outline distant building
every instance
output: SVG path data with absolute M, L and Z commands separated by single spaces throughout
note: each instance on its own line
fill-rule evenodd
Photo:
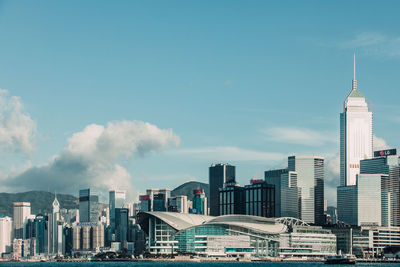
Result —
M 239 186 L 240 185 L 228 185 L 230 186 L 226 186 L 219 189 L 219 202 L 220 206 L 219 214 L 221 215 L 238 214 L 245 214 L 245 199 L 244 188 Z
M 118 208 L 124 208 L 125 201 L 126 197 L 126 192 L 122 190 L 113 190 L 109 192 L 109 207 L 110 221 L 110 225 L 113 231 L 115 228 L 115 209 Z
M 7 253 L 11 252 L 12 248 L 12 224 L 12 219 L 9 217 L 0 217 L 0 258 L 1 258 L 3 253 Z
M 269 184 L 275 185 L 275 196 L 274 203 L 275 217 L 288 217 L 301 218 L 301 191 L 297 184 L 297 172 L 286 169 L 280 169 L 276 170 L 270 170 L 265 172 L 265 181 Z
M 187 196 L 176 196 L 168 198 L 168 211 L 172 212 L 187 213 L 189 212 Z
M 329 219 L 327 223 L 330 224 L 336 224 L 337 222 L 337 208 L 333 206 L 328 206 L 327 209 L 326 214 L 329 215 Z
M 79 220 L 81 223 L 88 222 L 97 223 L 99 220 L 99 213 L 98 204 L 99 200 L 98 195 L 97 195 L 90 190 L 92 189 L 84 189 L 79 191 Z
M 197 189 L 193 191 L 194 196 L 193 201 L 193 208 L 191 213 L 198 214 L 207 215 L 208 208 L 207 205 L 207 198 L 203 189 Z
M 400 226 L 400 159 L 397 153 L 396 149 L 390 149 L 388 150 L 374 151 L 374 158 L 362 160 L 360 162 L 360 174 L 386 174 L 382 177 L 381 184 L 381 189 L 382 205 L 381 209 L 382 213 L 382 226 Z
M 338 216 L 339 220 L 346 220 L 353 223 L 356 221 L 355 214 L 351 214 L 350 208 L 353 208 L 354 202 L 349 208 L 347 199 L 353 199 L 355 190 L 352 186 L 356 186 L 357 176 L 360 172 L 360 161 L 366 159 L 372 158 L 373 142 L 372 113 L 370 104 L 363 94 L 357 89 L 357 81 L 355 75 L 355 57 L 354 59 L 354 75 L 352 83 L 352 90 L 345 100 L 343 112 L 340 115 L 340 185 L 337 190 Z
M 142 195 L 138 197 L 141 203 L 141 210 L 144 211 L 167 211 L 168 209 L 168 198 L 170 198 L 171 192 L 169 189 L 147 189 L 146 191 L 146 195 Z
M 352 89 L 350 93 L 344 101 L 344 109 L 340 116 L 340 186 L 351 186 L 356 184 L 356 175 L 360 173 L 360 160 L 372 158 L 373 144 L 372 114 L 370 104 L 363 94 L 357 89 L 357 81 L 355 75 L 355 58 L 354 61 L 354 75 L 352 83 Z
M 120 242 L 124 242 L 128 241 L 128 237 L 129 217 L 129 210 L 125 208 L 116 208 L 115 211 L 115 225 L 116 241 Z
M 14 202 L 13 205 L 13 224 L 14 238 L 19 239 L 25 239 L 26 237 L 26 230 L 25 232 L 26 224 L 28 219 L 31 215 L 31 207 L 29 202 Z
M 225 185 L 229 185 L 236 184 L 235 173 L 235 166 L 220 163 L 218 164 L 213 164 L 209 169 L 209 176 L 210 198 L 210 216 L 216 216 L 220 215 L 219 189 L 225 187 Z
M 324 225 L 324 158 L 316 156 L 290 156 L 288 159 L 288 170 L 297 173 L 297 185 L 301 191 L 301 199 L 300 203 L 301 211 L 301 219 L 306 222 L 317 225 Z
M 263 217 L 275 217 L 275 186 L 268 183 L 262 180 L 255 180 L 251 179 L 251 184 L 244 187 L 244 194 L 245 206 L 244 210 L 246 215 L 251 215 Z

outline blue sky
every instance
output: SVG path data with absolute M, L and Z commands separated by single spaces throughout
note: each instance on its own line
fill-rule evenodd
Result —
M 62 190 L 76 194 L 78 189 L 96 181 L 95 176 L 113 169 L 109 174 L 113 178 L 101 177 L 104 186 L 129 186 L 134 192 L 133 197 L 151 187 L 174 187 L 187 180 L 208 181 L 208 166 L 214 162 L 228 162 L 237 166 L 237 181 L 245 185 L 251 177 L 262 178 L 265 170 L 285 166 L 286 156 L 294 154 L 312 154 L 326 156 L 326 197 L 333 205 L 336 197 L 334 187 L 338 184 L 339 116 L 345 98 L 350 90 L 353 71 L 353 52 L 357 59 L 357 77 L 359 89 L 371 102 L 374 115 L 374 133 L 379 139 L 375 143 L 382 147 L 399 147 L 400 112 L 398 103 L 400 55 L 399 1 L 202 1 L 0 1 L 0 88 L 4 89 L 1 99 L 9 108 L 0 108 L 0 153 L 0 178 L 11 182 L 1 190 L 24 191 L 29 189 Z M 51 168 L 54 164 L 71 158 L 71 143 L 82 136 L 70 139 L 76 133 L 102 133 L 103 129 L 108 141 L 107 147 L 112 155 L 101 158 L 80 150 L 77 159 L 84 155 L 91 165 L 82 167 L 85 171 L 97 168 L 88 181 L 82 172 L 74 187 L 66 188 L 58 182 L 67 178 Z M 137 143 L 114 145 L 122 140 L 132 140 L 155 129 L 137 123 L 125 125 L 122 121 L 137 121 L 150 123 L 160 131 L 145 140 L 144 153 L 138 153 Z M 48 179 L 41 180 L 43 168 L 47 168 Z M 84 134 L 86 142 L 98 137 Z M 105 128 L 87 127 L 94 124 Z M 103 148 L 104 141 L 95 144 Z

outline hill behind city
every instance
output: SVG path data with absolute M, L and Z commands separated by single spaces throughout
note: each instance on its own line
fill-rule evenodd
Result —
M 7 216 L 13 216 L 13 202 L 31 202 L 31 214 L 47 213 L 52 211 L 52 205 L 54 198 L 54 193 L 43 191 L 27 191 L 29 192 L 17 193 L 0 193 L 0 214 Z M 57 194 L 57 198 L 60 204 L 61 208 L 70 209 L 78 209 L 78 198 L 71 195 L 65 194 Z

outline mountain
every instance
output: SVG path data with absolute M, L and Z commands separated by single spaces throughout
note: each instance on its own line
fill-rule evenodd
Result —
M 186 195 L 188 198 L 188 200 L 192 200 L 194 196 L 193 191 L 193 190 L 198 189 L 203 189 L 208 200 L 209 202 L 209 184 L 203 183 L 202 182 L 190 181 L 191 182 L 187 182 L 177 187 L 171 191 L 171 196 Z
M 12 217 L 13 213 L 13 202 L 31 202 L 31 214 L 47 213 L 52 211 L 52 205 L 54 198 L 54 193 L 43 191 L 28 191 L 30 192 L 18 193 L 0 193 L 0 214 Z M 60 204 L 60 208 L 71 209 L 78 209 L 78 198 L 71 195 L 65 194 L 57 194 L 57 198 Z

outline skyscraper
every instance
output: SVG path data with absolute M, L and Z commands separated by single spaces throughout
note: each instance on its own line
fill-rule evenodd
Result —
M 218 164 L 213 164 L 209 169 L 209 175 L 210 197 L 210 216 L 220 216 L 219 189 L 224 187 L 227 184 L 236 184 L 235 175 L 235 166 L 220 163 Z
M 400 226 L 400 159 L 395 148 L 390 150 L 374 151 L 374 158 L 363 160 L 360 161 L 360 174 L 385 174 L 387 175 L 382 175 L 381 188 L 382 205 L 381 209 L 382 213 L 382 226 Z
M 11 252 L 12 246 L 12 219 L 9 217 L 0 217 L 0 257 L 2 253 L 7 253 Z
M 115 228 L 115 209 L 118 208 L 124 208 L 125 200 L 126 196 L 126 192 L 121 190 L 113 190 L 109 192 L 109 204 L 110 220 L 110 224 L 112 229 L 114 230 Z
M 96 195 L 89 189 L 84 189 L 79 191 L 79 216 L 80 222 L 98 222 L 98 216 L 99 212 L 98 207 L 98 195 Z
M 293 171 L 297 173 L 297 185 L 301 191 L 301 219 L 309 223 L 320 225 L 324 224 L 324 158 L 316 156 L 290 156 L 288 159 L 288 170 Z
M 354 74 L 352 84 L 352 89 L 350 93 L 344 101 L 344 111 L 340 115 L 340 186 L 351 186 L 356 184 L 356 175 L 360 173 L 360 160 L 370 158 L 372 157 L 373 143 L 372 114 L 370 104 L 365 97 L 357 88 L 357 82 L 355 74 L 355 56 L 354 58 Z
M 31 207 L 29 202 L 17 202 L 13 203 L 13 222 L 14 238 L 19 239 L 25 239 L 26 237 L 25 228 L 28 218 L 31 214 Z

